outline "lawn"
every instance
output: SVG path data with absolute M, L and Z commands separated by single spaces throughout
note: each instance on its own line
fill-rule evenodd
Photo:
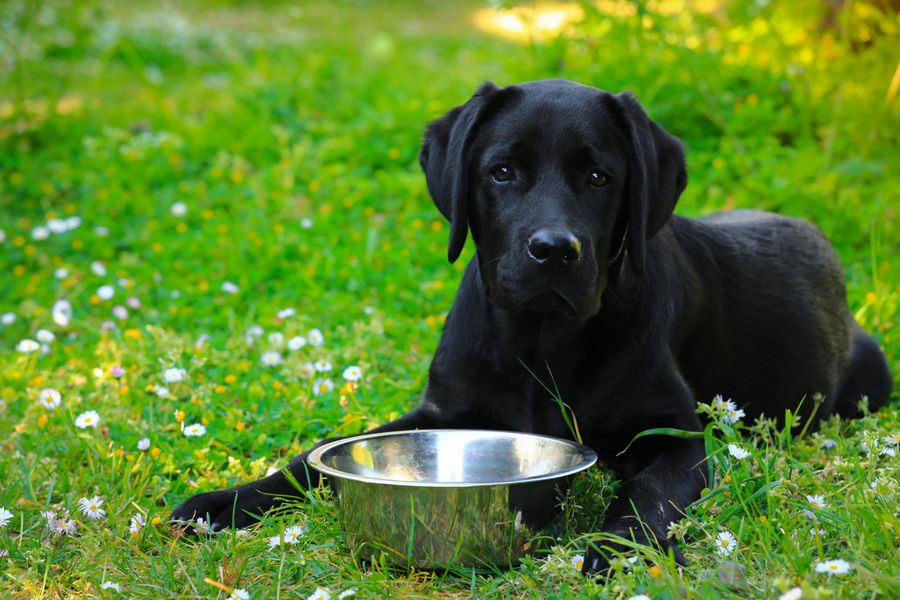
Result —
M 238 588 L 256 599 L 327 597 L 482 598 L 817 598 L 900 597 L 900 418 L 896 405 L 854 421 L 831 419 L 815 431 L 802 424 L 711 420 L 718 436 L 707 441 L 719 464 L 715 484 L 673 529 L 690 563 L 685 569 L 646 548 L 638 561 L 617 560 L 609 580 L 585 579 L 574 568 L 616 482 L 599 466 L 578 482 L 553 547 L 510 571 L 445 573 L 404 571 L 352 559 L 326 490 L 244 532 L 183 537 L 165 523 L 171 509 L 191 494 L 258 478 L 325 436 L 363 432 L 414 407 L 472 243 L 457 264 L 446 263 L 447 225 L 431 203 L 416 158 L 425 124 L 464 101 L 486 78 L 501 84 L 555 76 L 638 95 L 653 118 L 686 143 L 691 181 L 676 211 L 691 217 L 734 208 L 760 208 L 812 220 L 829 236 L 845 264 L 850 304 L 860 322 L 881 341 L 895 376 L 900 372 L 900 286 L 899 17 L 867 2 L 849 2 L 831 17 L 815 1 L 615 0 L 575 3 L 543 16 L 498 2 L 123 2 L 11 0 L 0 5 L 0 484 L 0 598 L 228 598 Z M 293 543 L 277 542 L 284 531 L 298 533 Z

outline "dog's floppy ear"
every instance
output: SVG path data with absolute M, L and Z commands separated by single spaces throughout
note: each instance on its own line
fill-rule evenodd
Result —
M 428 190 L 435 204 L 443 215 L 450 223 L 450 235 L 447 259 L 452 263 L 459 257 L 466 240 L 468 228 L 467 208 L 468 198 L 468 150 L 477 127 L 500 90 L 496 85 L 489 81 L 481 85 L 470 100 L 434 121 L 428 126 L 423 144 L 419 153 L 419 162 L 425 174 Z
M 627 217 L 627 250 L 632 264 L 638 275 L 643 275 L 645 268 L 646 242 L 662 228 L 673 212 L 676 204 L 687 183 L 687 173 L 683 143 L 650 119 L 636 98 L 628 91 L 614 96 L 619 109 L 619 115 L 629 147 L 629 174 L 626 189 Z

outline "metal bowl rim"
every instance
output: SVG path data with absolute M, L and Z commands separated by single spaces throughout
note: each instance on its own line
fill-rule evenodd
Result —
M 596 452 L 590 448 L 577 442 L 547 435 L 512 431 L 472 429 L 416 429 L 364 434 L 328 442 L 312 450 L 306 459 L 308 464 L 325 475 L 341 479 L 376 484 L 426 488 L 469 488 L 524 484 L 563 478 L 585 470 L 595 464 L 598 459 Z M 434 482 L 401 480 L 359 475 L 336 469 L 323 463 L 321 458 L 326 452 L 343 445 L 381 437 L 400 436 L 412 434 L 444 433 L 442 432 L 489 434 L 499 437 L 521 437 L 546 439 L 575 449 L 583 455 L 583 459 L 576 465 L 568 469 L 525 478 L 474 482 Z

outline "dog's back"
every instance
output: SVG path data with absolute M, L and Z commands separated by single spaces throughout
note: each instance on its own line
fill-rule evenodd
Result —
M 820 417 L 839 410 L 844 414 L 853 413 L 860 399 L 859 386 L 847 384 L 853 380 L 865 379 L 871 409 L 888 401 L 892 384 L 883 355 L 874 340 L 859 328 L 847 306 L 845 281 L 840 260 L 818 227 L 801 220 L 762 211 L 742 210 L 719 213 L 695 220 L 673 217 L 670 224 L 678 245 L 689 259 L 692 275 L 686 279 L 698 319 L 688 323 L 675 347 L 684 373 L 699 400 L 708 401 L 714 394 L 722 394 L 747 408 L 749 416 L 783 417 L 784 406 L 794 406 L 799 398 L 806 398 L 800 413 L 809 414 L 816 394 L 824 396 L 824 404 L 818 408 Z

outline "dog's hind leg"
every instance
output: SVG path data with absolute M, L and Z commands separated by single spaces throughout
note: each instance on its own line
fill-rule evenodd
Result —
M 837 390 L 835 412 L 844 417 L 855 417 L 860 415 L 859 402 L 863 396 L 868 397 L 868 410 L 874 411 L 888 403 L 892 392 L 893 382 L 885 356 L 877 341 L 856 324 L 851 341 L 850 359 Z

